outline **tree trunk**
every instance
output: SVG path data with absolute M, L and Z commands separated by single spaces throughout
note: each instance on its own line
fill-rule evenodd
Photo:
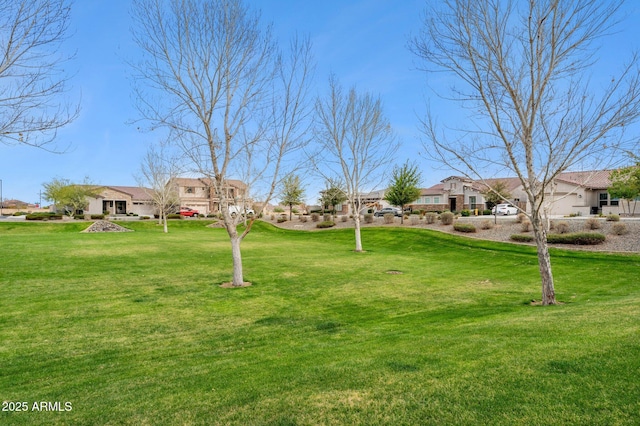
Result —
M 547 233 L 546 228 L 543 224 L 541 218 L 537 215 L 532 216 L 532 223 L 537 250 L 539 269 L 542 285 L 542 303 L 544 306 L 556 304 L 554 281 L 552 273 L 550 257 L 547 240 Z
M 240 249 L 241 239 L 237 234 L 230 238 L 232 248 L 233 268 L 233 277 L 232 286 L 241 286 L 244 284 L 243 275 L 243 269 L 241 251 Z
M 164 233 L 168 233 L 168 226 L 167 215 L 165 211 L 161 216 L 161 219 L 163 223 L 163 227 Z
M 356 244 L 355 251 L 358 252 L 362 252 L 363 250 L 362 245 L 361 234 L 360 219 L 360 215 L 358 214 L 354 214 L 354 218 L 355 240 L 355 246 Z

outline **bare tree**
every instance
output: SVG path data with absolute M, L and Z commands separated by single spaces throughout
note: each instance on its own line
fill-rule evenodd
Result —
M 345 194 L 353 216 L 355 232 L 355 252 L 363 251 L 360 228 L 360 214 L 363 190 L 371 191 L 375 185 L 380 184 L 398 146 L 389 122 L 383 113 L 382 101 L 370 94 L 358 94 L 354 87 L 345 93 L 335 77 L 331 76 L 329 80 L 329 94 L 316 100 L 316 113 L 317 117 L 316 138 L 319 150 L 310 157 L 317 171 L 326 179 L 336 175 L 344 178 Z
M 164 233 L 168 233 L 168 226 L 167 215 L 180 206 L 180 200 L 176 180 L 182 170 L 179 157 L 170 153 L 166 144 L 162 143 L 157 147 L 153 145 L 149 147 L 140 167 L 140 174 L 137 178 L 139 185 L 144 187 L 152 201 L 158 212 L 159 218 L 159 223 L 163 225 Z
M 289 57 L 282 55 L 272 38 L 270 29 L 262 27 L 258 14 L 253 12 L 239 0 L 135 0 L 133 13 L 135 23 L 134 38 L 143 53 L 143 60 L 135 65 L 139 84 L 137 90 L 138 108 L 142 115 L 152 126 L 165 128 L 193 165 L 194 170 L 205 177 L 219 203 L 225 227 L 230 238 L 233 260 L 233 286 L 244 286 L 240 244 L 251 229 L 252 218 L 242 232 L 237 231 L 239 222 L 245 219 L 243 215 L 231 215 L 228 206 L 239 203 L 247 204 L 259 194 L 262 207 L 266 205 L 273 196 L 283 170 L 290 165 L 286 159 L 304 144 L 305 123 L 308 117 L 308 105 L 305 100 L 312 71 L 310 42 L 306 41 L 292 41 Z M 229 181 L 240 177 L 248 186 L 240 194 L 231 188 Z
M 470 112 L 464 124 L 448 133 L 439 127 L 430 112 L 423 123 L 429 149 L 439 161 L 472 178 L 481 179 L 491 172 L 508 170 L 518 176 L 531 208 L 526 212 L 533 226 L 542 283 L 542 301 L 544 305 L 556 304 L 554 283 L 546 237 L 545 196 L 559 173 L 572 168 L 605 164 L 629 140 L 624 138 L 624 129 L 638 118 L 640 110 L 640 84 L 636 56 L 624 67 L 619 78 L 610 78 L 604 91 L 591 84 L 589 72 L 595 62 L 597 50 L 593 44 L 613 28 L 621 1 L 575 0 L 478 1 L 474 0 L 447 0 L 432 7 L 425 15 L 423 33 L 412 41 L 412 50 L 427 63 L 427 71 L 444 71 L 461 82 L 449 92 L 438 91 L 441 96 L 460 101 Z
M 57 130 L 74 120 L 79 112 L 79 107 L 63 102 L 68 79 L 61 65 L 69 59 L 61 53 L 60 48 L 67 36 L 70 8 L 68 1 L 62 0 L 0 0 L 0 142 L 6 145 L 21 144 L 44 148 L 55 139 Z

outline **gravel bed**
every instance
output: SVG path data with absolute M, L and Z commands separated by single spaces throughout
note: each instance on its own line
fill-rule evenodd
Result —
M 569 226 L 569 232 L 597 232 L 607 235 L 604 243 L 592 246 L 580 246 L 555 244 L 551 247 L 592 251 L 636 253 L 640 253 L 640 218 L 622 218 L 620 222 L 610 222 L 603 218 L 597 218 L 601 228 L 596 230 L 589 230 L 585 229 L 588 218 L 553 218 L 552 223 L 566 222 Z M 434 224 L 426 224 L 425 220 L 407 219 L 401 225 L 400 218 L 396 218 L 392 224 L 385 224 L 384 218 L 375 218 L 373 224 L 362 223 L 362 228 L 371 227 L 395 227 L 399 226 L 428 229 L 480 239 L 513 243 L 510 239 L 510 235 L 522 233 L 522 224 L 518 223 L 515 217 L 497 217 L 497 223 L 490 229 L 481 229 L 481 222 L 488 221 L 494 224 L 494 216 L 481 216 L 479 217 L 461 217 L 456 220 L 460 222 L 469 222 L 476 225 L 477 233 L 461 233 L 453 230 L 453 225 L 444 226 L 438 222 Z M 315 227 L 317 223 L 308 218 L 304 223 L 294 216 L 293 220 L 279 223 L 275 220 L 268 219 L 264 221 L 285 229 L 312 231 L 323 231 Z M 345 228 L 353 228 L 353 222 L 350 218 L 344 223 L 339 216 L 335 221 L 336 226 L 328 229 Z M 623 223 L 626 227 L 628 232 L 624 235 L 615 235 L 612 230 L 615 223 Z M 516 243 L 520 244 L 528 244 L 533 245 L 533 243 Z M 533 235 L 531 231 L 525 234 Z

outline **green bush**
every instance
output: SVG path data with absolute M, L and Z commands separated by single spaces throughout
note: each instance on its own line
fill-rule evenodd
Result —
M 466 209 L 465 209 L 461 211 L 461 216 L 466 217 L 470 216 L 470 211 Z
M 55 213 L 51 212 L 38 212 L 36 213 L 27 214 L 26 216 L 26 220 L 40 221 L 45 220 L 61 220 L 62 218 L 62 214 Z
M 29 213 L 21 211 L 18 211 L 13 213 L 13 216 L 25 216 Z
M 324 221 L 319 223 L 315 226 L 318 228 L 329 228 L 335 226 L 335 222 L 331 221 Z
M 283 213 L 284 211 L 284 209 L 280 207 L 275 207 L 273 211 L 276 213 Z
M 512 241 L 521 242 L 532 242 L 533 240 L 533 236 L 526 234 L 514 234 L 510 236 L 510 238 Z
M 105 215 L 103 214 L 93 214 L 89 217 L 93 220 L 100 220 L 104 219 Z
M 440 219 L 442 224 L 445 225 L 449 225 L 453 224 L 454 218 L 455 220 L 455 215 L 451 212 L 445 212 L 441 214 Z
M 473 233 L 477 232 L 476 228 L 473 224 L 469 223 L 463 223 L 457 222 L 459 223 L 455 223 L 453 227 L 456 231 L 468 233 Z
M 287 221 L 287 217 L 283 215 L 282 215 L 277 218 L 277 223 L 283 223 Z
M 486 209 L 482 211 L 482 214 L 485 215 L 491 215 L 492 213 L 490 209 Z
M 609 214 L 606 219 L 607 221 L 618 222 L 620 221 L 620 216 L 616 214 Z
M 168 214 L 167 216 L 167 219 L 182 219 L 182 216 L 179 214 L 175 214 L 176 213 L 172 214 Z
M 548 243 L 557 244 L 589 245 L 595 245 L 603 243 L 606 239 L 606 235 L 599 233 L 570 233 L 568 234 L 548 234 L 547 239 Z

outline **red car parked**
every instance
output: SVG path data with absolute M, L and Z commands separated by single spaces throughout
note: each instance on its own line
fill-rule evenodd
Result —
M 199 214 L 200 213 L 196 210 L 186 207 L 181 207 L 180 210 L 179 214 L 183 216 L 190 217 L 197 217 Z

